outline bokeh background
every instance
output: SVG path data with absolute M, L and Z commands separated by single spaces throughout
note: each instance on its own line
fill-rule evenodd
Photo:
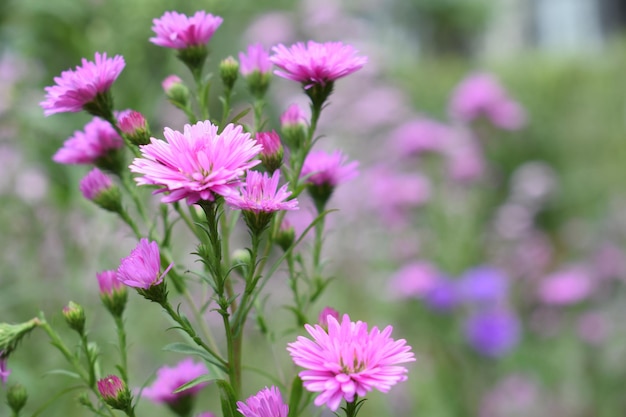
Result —
M 626 214 L 626 80 L 625 5 L 620 0 L 263 0 L 211 1 L 119 0 L 3 0 L 0 9 L 0 321 L 22 322 L 42 312 L 72 341 L 59 311 L 71 299 L 88 307 L 88 324 L 103 353 L 103 367 L 113 364 L 115 334 L 105 310 L 99 306 L 95 271 L 114 268 L 136 243 L 124 224 L 82 199 L 77 184 L 88 168 L 58 165 L 50 159 L 66 138 L 90 119 L 84 114 L 63 114 L 45 118 L 38 104 L 55 76 L 98 51 L 124 55 L 127 66 L 113 88 L 117 108 L 134 108 L 146 115 L 155 134 L 167 126 L 180 129 L 185 119 L 165 100 L 159 83 L 171 73 L 190 79 L 171 51 L 149 44 L 151 21 L 168 9 L 188 13 L 202 9 L 225 18 L 211 43 L 210 70 L 254 41 L 269 46 L 303 40 L 348 42 L 370 58 L 364 70 L 339 82 L 319 125 L 325 150 L 340 148 L 360 163 L 361 178 L 337 188 L 327 243 L 328 273 L 335 277 L 319 307 L 329 306 L 376 326 L 394 325 L 394 337 L 406 338 L 419 360 L 410 366 L 409 380 L 386 394 L 372 393 L 360 416 L 561 416 L 566 417 L 623 416 L 626 410 L 625 256 Z M 159 349 L 179 337 L 164 324 L 151 327 L 161 312 L 132 296 L 127 317 L 135 384 L 142 385 L 162 363 L 174 364 L 180 358 Z M 65 366 L 42 332 L 35 332 L 10 359 L 11 381 L 23 383 L 31 393 L 26 415 L 32 415 L 56 389 L 72 382 L 48 371 Z M 460 121 L 450 109 L 461 82 L 476 73 L 489 74 L 524 113 L 517 123 L 501 126 L 488 117 Z M 269 126 L 278 129 L 278 116 L 291 102 L 307 103 L 297 86 L 275 78 L 267 114 Z M 79 416 L 85 413 L 69 394 L 42 411 L 43 416 Z M 199 410 L 218 410 L 217 391 L 210 387 L 201 394 Z M 263 363 L 273 350 L 268 346 L 249 352 L 248 361 Z M 169 411 L 141 402 L 138 415 L 169 415 Z M 447 149 L 441 151 L 433 124 L 445 128 Z M 294 338 L 277 339 L 275 351 L 287 367 L 284 342 Z M 250 394 L 269 381 L 253 378 L 245 388 Z M 240 85 L 238 106 L 246 106 L 249 98 Z M 284 291 L 274 287 L 274 304 L 280 307 Z M 178 251 L 187 255 L 194 246 L 183 240 Z M 427 151 L 406 151 L 422 141 Z M 273 315 L 279 321 L 287 314 L 278 307 Z M 251 325 L 250 340 L 262 341 Z M 498 317 L 480 322 L 481 313 Z M 0 404 L 0 415 L 8 415 L 6 404 Z

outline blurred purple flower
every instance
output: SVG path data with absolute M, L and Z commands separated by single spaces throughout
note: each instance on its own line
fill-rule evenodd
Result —
M 62 112 L 78 112 L 83 110 L 84 106 L 96 100 L 97 96 L 106 94 L 125 66 L 124 58 L 119 55 L 109 59 L 106 53 L 96 53 L 94 62 L 82 58 L 82 66 L 78 66 L 73 70 L 63 71 L 60 77 L 54 77 L 56 85 L 45 87 L 46 99 L 40 103 L 46 116 Z
M 427 306 L 431 309 L 440 312 L 447 312 L 451 311 L 457 307 L 461 301 L 458 288 L 457 282 L 444 276 L 440 275 L 435 284 L 425 295 L 424 299 Z
M 543 278 L 539 285 L 538 292 L 539 299 L 546 304 L 560 306 L 574 304 L 584 300 L 590 295 L 593 290 L 593 282 L 588 270 L 584 267 L 580 266 L 569 266 Z
M 175 403 L 182 398 L 196 394 L 198 392 L 208 384 L 208 382 L 203 382 L 180 392 L 174 393 L 175 390 L 187 383 L 201 376 L 209 373 L 207 367 L 201 362 L 196 363 L 190 357 L 183 360 L 173 367 L 164 366 L 158 369 L 156 379 L 151 386 L 146 387 L 142 392 L 142 396 L 146 397 L 156 403 Z
M 86 124 L 83 131 L 75 131 L 73 136 L 65 141 L 62 148 L 58 150 L 52 158 L 55 162 L 63 164 L 94 164 L 100 159 L 106 157 L 108 153 L 123 147 L 124 143 L 122 139 L 115 130 L 109 123 L 98 117 L 94 117 L 90 122 Z
M 435 290 L 439 283 L 440 272 L 431 263 L 424 261 L 413 261 L 403 266 L 391 277 L 389 285 L 392 293 L 395 297 L 410 298 L 422 298 Z
M 324 151 L 314 151 L 309 153 L 304 162 L 301 172 L 301 177 L 307 177 L 306 182 L 319 186 L 329 186 L 333 187 L 358 177 L 358 162 L 354 161 L 347 164 L 347 157 L 341 151 L 337 150 L 332 153 L 328 153 Z
M 489 310 L 478 311 L 469 316 L 464 323 L 465 335 L 469 344 L 478 352 L 486 356 L 493 357 L 499 357 L 508 353 L 518 344 L 521 334 L 521 325 L 516 315 L 510 311 L 499 309 L 487 309 Z
M 469 130 L 457 126 L 447 137 L 446 145 L 444 148 L 444 152 L 447 158 L 448 171 L 451 178 L 456 181 L 465 183 L 477 181 L 482 178 L 486 169 L 483 153 L 477 141 Z
M 496 304 L 505 300 L 508 295 L 508 278 L 503 271 L 488 265 L 484 265 L 470 269 L 464 272 L 458 283 L 460 295 L 464 302 L 487 304 Z
M 155 32 L 156 36 L 149 39 L 152 43 L 166 48 L 183 49 L 196 46 L 202 46 L 209 42 L 215 32 L 219 27 L 223 20 L 221 17 L 210 14 L 200 10 L 190 17 L 174 11 L 168 11 L 161 17 L 153 20 L 152 30 Z
M 441 152 L 445 147 L 447 138 L 451 131 L 450 127 L 437 121 L 424 118 L 418 118 L 405 123 L 400 126 L 390 133 L 390 141 L 395 150 L 402 156 L 418 156 L 422 154 L 431 152 L 436 153 Z
M 340 316 L 340 313 L 336 310 L 331 307 L 327 307 L 329 306 L 323 308 L 318 317 L 318 324 L 322 327 L 326 329 L 328 329 L 328 316 L 331 316 L 337 320 L 339 320 Z
M 281 128 L 296 126 L 306 126 L 308 122 L 308 119 L 306 115 L 299 105 L 294 103 L 289 106 L 285 112 L 281 114 L 280 118 Z
M 499 381 L 483 398 L 481 402 L 479 417 L 505 417 L 540 415 L 544 415 L 545 411 L 537 408 L 540 403 L 540 391 L 536 382 L 523 375 L 512 374 Z
M 508 130 L 518 130 L 526 124 L 526 114 L 523 108 L 509 97 L 507 92 L 493 75 L 484 73 L 480 73 L 467 76 L 455 89 L 450 100 L 449 109 L 451 116 L 455 119 L 467 122 L 473 121 L 481 117 L 485 117 L 495 126 Z
M 247 53 L 239 52 L 240 72 L 244 77 L 250 75 L 255 71 L 261 74 L 267 74 L 271 72 L 272 67 L 272 63 L 269 58 L 269 54 L 259 42 L 248 46 Z

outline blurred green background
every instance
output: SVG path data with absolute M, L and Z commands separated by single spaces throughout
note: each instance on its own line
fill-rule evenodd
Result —
M 119 221 L 83 200 L 77 185 L 87 168 L 54 164 L 50 158 L 68 136 L 90 119 L 84 114 L 60 114 L 45 119 L 38 104 L 55 76 L 98 51 L 124 55 L 127 66 L 113 88 L 117 109 L 134 108 L 146 115 L 155 134 L 165 126 L 182 127 L 182 118 L 164 99 L 159 82 L 174 72 L 189 81 L 188 75 L 171 51 L 149 44 L 151 21 L 168 10 L 190 13 L 202 9 L 225 18 L 211 43 L 210 70 L 214 71 L 220 59 L 236 54 L 258 38 L 265 43 L 338 40 L 352 43 L 370 59 L 360 88 L 339 85 L 329 113 L 343 111 L 338 103 L 358 104 L 367 90 L 382 85 L 401 92 L 407 99 L 401 110 L 445 120 L 451 91 L 470 71 L 492 71 L 528 112 L 529 125 L 520 132 L 504 133 L 489 156 L 500 171 L 505 188 L 513 172 L 526 161 L 542 161 L 552 167 L 558 180 L 558 192 L 538 218 L 541 226 L 552 238 L 561 260 L 575 260 L 586 240 L 610 237 L 622 244 L 626 231 L 624 178 L 626 173 L 626 44 L 621 33 L 625 10 L 618 2 L 572 1 L 545 1 L 429 0 L 237 0 L 233 1 L 97 0 L 5 0 L 0 3 L 0 236 L 0 321 L 22 322 L 43 311 L 58 328 L 64 328 L 60 309 L 71 299 L 88 307 L 88 323 L 105 357 L 115 356 L 114 329 L 98 299 L 95 271 L 114 268 L 134 245 L 134 239 Z M 324 303 L 379 326 L 395 323 L 394 337 L 405 337 L 416 349 L 417 363 L 410 366 L 409 382 L 395 388 L 389 396 L 374 392 L 360 416 L 461 416 L 447 405 L 451 394 L 436 383 L 438 370 L 421 358 L 424 332 L 411 326 L 420 308 L 390 301 L 378 292 L 394 269 L 392 260 L 373 267 L 389 243 L 381 239 L 368 245 L 372 253 L 357 252 L 349 237 L 368 236 L 367 225 L 353 219 L 348 237 L 331 236 L 343 255 L 328 266 L 337 276 Z M 589 349 L 566 332 L 549 341 L 527 341 L 514 356 L 497 363 L 473 362 L 495 378 L 527 367 L 545 396 L 556 400 L 534 415 L 575 416 L 622 416 L 626 403 L 614 400 L 624 388 L 626 334 L 616 321 L 616 336 L 594 353 L 600 364 L 589 365 Z M 47 400 L 52 387 L 70 383 L 61 376 L 45 374 L 64 365 L 59 354 L 49 346 L 42 332 L 34 332 L 10 358 L 11 380 L 24 384 L 30 391 L 29 416 Z M 180 358 L 159 349 L 179 336 L 147 325 L 160 312 L 132 296 L 127 317 L 136 385 L 141 385 L 162 362 L 173 364 Z M 365 171 L 369 162 L 386 159 L 380 144 L 393 127 L 392 123 L 360 131 L 345 129 L 335 144 L 347 148 Z M 277 127 L 277 118 L 297 91 L 282 80 L 273 80 L 273 106 L 267 111 L 271 127 Z M 48 407 L 43 416 L 72 416 L 85 415 L 70 395 Z M 626 312 L 623 287 L 606 297 L 614 317 Z M 206 410 L 218 411 L 217 390 L 208 387 L 200 401 Z M 598 371 L 612 377 L 603 380 L 604 394 L 585 392 Z M 169 415 L 144 401 L 138 415 Z M 495 380 L 475 380 L 481 396 Z M 338 116 L 328 116 L 323 128 L 331 133 Z M 244 104 L 248 98 L 242 88 L 237 96 Z M 270 348 L 264 348 L 258 359 L 269 357 Z M 8 415 L 6 404 L 0 404 L 0 415 Z M 478 414 L 483 416 L 532 414 Z M 279 339 L 276 350 L 283 355 Z

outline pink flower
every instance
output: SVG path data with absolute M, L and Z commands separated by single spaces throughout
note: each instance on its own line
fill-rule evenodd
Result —
M 245 403 L 240 401 L 237 402 L 238 410 L 244 417 L 287 417 L 290 408 L 284 403 L 280 391 L 274 386 L 268 388 L 266 387 L 255 395 L 248 398 Z
M 79 183 L 79 188 L 84 197 L 89 200 L 93 200 L 103 192 L 110 189 L 113 185 L 113 184 L 110 178 L 97 168 L 93 168 Z
M 341 317 L 338 311 L 328 306 L 323 308 L 318 317 L 318 324 L 327 330 L 328 326 L 328 316 L 331 316 L 337 320 Z
M 163 80 L 161 85 L 162 85 L 163 90 L 167 93 L 175 86 L 183 84 L 183 82 L 181 78 L 176 75 L 169 75 Z
M 114 375 L 110 375 L 97 381 L 97 386 L 99 394 L 105 399 L 115 399 L 126 391 L 126 387 L 123 381 L 118 377 Z
M 393 146 L 401 156 L 419 155 L 429 152 L 441 152 L 444 148 L 447 137 L 450 133 L 450 127 L 436 121 L 423 118 L 410 121 L 400 126 L 390 134 L 390 139 Z
M 392 293 L 398 297 L 407 298 L 413 297 L 418 298 L 424 297 L 436 288 L 441 273 L 430 263 L 423 261 L 415 261 L 405 265 L 392 276 L 390 283 Z
M 65 141 L 62 148 L 58 150 L 52 158 L 55 162 L 63 164 L 93 164 L 102 158 L 106 158 L 111 151 L 114 151 L 124 146 L 123 140 L 109 123 L 95 116 L 90 122 L 86 124 L 83 131 L 76 131 L 72 137 Z
M 299 42 L 288 48 L 282 44 L 272 47 L 274 55 L 269 58 L 279 69 L 273 72 L 281 77 L 302 83 L 306 89 L 318 84 L 324 86 L 328 83 L 350 74 L 360 69 L 367 61 L 367 57 L 357 56 L 357 52 L 352 46 L 337 42 L 318 43 L 310 41 L 306 44 Z
M 153 43 L 159 46 L 177 49 L 184 49 L 189 47 L 206 45 L 212 37 L 223 21 L 221 17 L 206 13 L 205 11 L 198 11 L 192 17 L 174 11 L 165 13 L 160 19 L 153 19 L 152 29 L 156 35 L 148 40 Z
M 47 98 L 40 104 L 46 116 L 62 112 L 80 112 L 85 105 L 95 100 L 97 96 L 107 93 L 125 66 L 124 58 L 118 54 L 113 58 L 108 58 L 106 53 L 95 53 L 95 63 L 82 58 L 82 66 L 77 66 L 75 70 L 63 71 L 60 77 L 54 77 L 56 85 L 45 88 Z
M 113 270 L 106 270 L 96 274 L 100 292 L 102 294 L 110 295 L 117 291 L 123 291 L 124 287 L 122 282 L 118 278 L 117 271 Z
M 130 167 L 131 171 L 144 175 L 135 179 L 139 185 L 156 185 L 164 187 L 154 193 L 168 192 L 161 202 L 168 203 L 186 199 L 188 204 L 194 204 L 200 200 L 213 201 L 216 194 L 225 196 L 233 193 L 245 171 L 261 162 L 253 159 L 262 149 L 248 133 L 244 133 L 241 126 L 227 125 L 219 135 L 218 128 L 208 120 L 191 125 L 185 125 L 183 133 L 165 127 L 164 134 L 167 142 L 155 138 L 151 138 L 151 143 L 141 147 L 142 158 L 135 158 Z
M 522 128 L 526 122 L 526 115 L 524 109 L 516 102 L 511 99 L 506 91 L 492 74 L 479 73 L 469 76 L 458 85 L 453 93 L 450 103 L 450 112 L 453 117 L 462 121 L 469 122 L 481 117 L 485 117 L 498 127 L 509 130 L 516 130 Z
M 592 279 L 587 270 L 582 267 L 569 267 L 569 268 L 556 272 L 544 278 L 539 287 L 538 292 L 540 300 L 547 304 L 556 305 L 567 305 L 574 304 L 583 300 L 589 296 L 593 290 Z
M 11 371 L 7 366 L 7 357 L 3 356 L 3 352 L 1 350 L 0 353 L 0 380 L 4 386 L 6 383 L 11 373 Z
M 144 116 L 139 112 L 131 110 L 123 113 L 118 117 L 118 126 L 123 133 L 129 135 L 135 134 L 139 130 L 147 130 L 147 122 Z
M 262 74 L 269 74 L 272 68 L 272 62 L 270 61 L 268 52 L 263 47 L 260 43 L 248 46 L 246 55 L 242 52 L 239 53 L 240 71 L 243 76 L 247 76 L 256 71 Z
M 160 257 L 159 248 L 156 242 L 150 242 L 143 237 L 139 242 L 135 249 L 133 249 L 128 257 L 122 259 L 117 271 L 117 279 L 125 285 L 131 287 L 142 289 L 148 289 L 163 282 L 163 278 L 172 266 L 171 264 L 162 275 L 160 274 L 161 262 Z
M 318 151 L 310 152 L 305 159 L 301 173 L 301 177 L 308 177 L 306 181 L 317 186 L 328 185 L 334 187 L 355 178 L 358 174 L 358 162 L 351 162 L 346 164 L 348 158 L 341 152 L 337 150 L 330 154 L 323 151 Z
M 265 156 L 272 156 L 281 150 L 282 147 L 279 135 L 274 131 L 269 132 L 257 132 L 255 138 L 262 147 L 261 154 Z
M 307 117 L 299 105 L 294 103 L 290 105 L 284 113 L 280 117 L 280 122 L 283 129 L 286 127 L 301 126 L 305 126 L 307 123 Z
M 146 387 L 141 394 L 156 403 L 175 403 L 180 399 L 195 394 L 208 384 L 208 382 L 204 382 L 177 393 L 173 392 L 183 385 L 203 375 L 208 374 L 208 370 L 203 363 L 196 363 L 190 358 L 186 358 L 173 367 L 164 366 L 158 369 L 156 379 L 151 386 Z
M 395 341 L 389 337 L 393 326 L 387 326 L 382 332 L 376 327 L 369 331 L 365 322 L 352 322 L 348 315 L 344 315 L 341 324 L 333 316 L 328 316 L 328 331 L 318 325 L 304 325 L 314 341 L 299 335 L 296 342 L 288 343 L 288 350 L 295 364 L 304 368 L 299 374 L 305 388 L 312 392 L 320 392 L 314 402 L 316 406 L 327 405 L 331 410 L 336 411 L 342 399 L 352 403 L 356 396 L 362 397 L 374 388 L 382 392 L 388 392 L 393 385 L 407 379 L 407 369 L 399 364 L 414 361 L 414 355 L 404 339 Z
M 278 188 L 280 175 L 280 171 L 275 171 L 271 177 L 266 173 L 261 173 L 251 170 L 247 173 L 246 181 L 241 188 L 242 195 L 232 194 L 225 197 L 225 201 L 234 208 L 255 213 L 270 213 L 282 210 L 294 210 L 298 209 L 298 201 L 294 199 L 286 200 L 292 194 L 287 189 L 286 184 Z

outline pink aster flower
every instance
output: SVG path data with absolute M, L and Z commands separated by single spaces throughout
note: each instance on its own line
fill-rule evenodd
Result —
M 318 324 L 323 327 L 323 328 L 328 329 L 328 316 L 331 316 L 337 320 L 339 320 L 340 316 L 340 313 L 336 310 L 331 307 L 327 307 L 329 306 L 323 308 L 318 317 Z
M 45 88 L 47 98 L 40 104 L 46 116 L 62 112 L 79 112 L 87 105 L 95 101 L 99 95 L 106 95 L 110 88 L 125 66 L 124 58 L 119 55 L 108 59 L 106 53 L 95 53 L 95 63 L 82 58 L 82 66 L 78 66 L 73 70 L 63 71 L 60 77 L 54 77 L 56 85 Z
M 337 150 L 330 154 L 324 151 L 318 151 L 310 152 L 305 159 L 301 173 L 301 177 L 308 177 L 306 181 L 312 184 L 319 186 L 328 185 L 334 187 L 357 177 L 358 173 L 358 162 L 353 162 L 347 163 L 347 157 L 340 151 Z
M 136 158 L 130 166 L 131 171 L 144 175 L 135 179 L 139 185 L 155 185 L 163 187 L 154 193 L 168 192 L 161 202 L 168 203 L 186 199 L 188 204 L 193 204 L 201 200 L 211 201 L 215 200 L 215 194 L 225 196 L 233 193 L 245 171 L 257 165 L 260 161 L 254 159 L 263 148 L 250 138 L 250 133 L 244 133 L 241 126 L 227 125 L 219 135 L 218 128 L 209 121 L 184 126 L 184 132 L 175 131 L 165 127 L 164 134 L 167 141 L 152 138 L 150 144 L 141 147 L 142 157 Z
M 109 123 L 95 116 L 90 122 L 86 124 L 83 131 L 76 131 L 72 137 L 65 141 L 62 148 L 58 150 L 52 158 L 55 162 L 63 164 L 94 164 L 107 157 L 112 152 L 124 146 L 123 140 Z
M 299 336 L 296 342 L 288 343 L 288 350 L 295 364 L 304 368 L 299 374 L 305 388 L 310 391 L 319 393 L 314 402 L 316 406 L 326 405 L 335 412 L 343 398 L 348 402 L 354 401 L 356 396 L 362 397 L 374 388 L 382 392 L 388 392 L 393 385 L 407 379 L 407 369 L 399 364 L 415 361 L 414 355 L 404 339 L 395 341 L 389 337 L 393 326 L 387 326 L 382 332 L 375 326 L 370 332 L 366 323 L 360 321 L 352 322 L 348 315 L 344 315 L 341 324 L 333 316 L 328 316 L 328 331 L 318 325 L 313 326 L 306 324 L 305 328 L 314 340 Z
M 163 278 L 172 266 L 171 264 L 162 275 L 160 274 L 161 262 L 159 248 L 156 242 L 150 242 L 143 237 L 139 242 L 135 249 L 133 249 L 128 257 L 122 259 L 117 271 L 117 277 L 120 282 L 127 286 L 142 289 L 149 289 L 150 287 L 158 285 L 163 282 Z
M 306 90 L 317 84 L 323 86 L 340 78 L 348 75 L 360 69 L 367 61 L 367 57 L 357 56 L 357 51 L 350 45 L 345 45 L 339 42 L 318 43 L 310 40 L 306 45 L 301 42 L 295 44 L 288 48 L 282 44 L 272 47 L 274 55 L 269 58 L 279 69 L 273 72 L 278 76 L 302 83 Z
M 233 207 L 245 211 L 249 211 L 255 213 L 270 213 L 282 210 L 296 210 L 298 207 L 298 201 L 294 199 L 286 200 L 292 194 L 287 189 L 287 183 L 279 188 L 278 187 L 280 172 L 276 170 L 271 177 L 266 173 L 261 173 L 250 170 L 247 175 L 246 181 L 241 188 L 242 195 L 232 194 L 225 197 L 226 202 Z
M 275 386 L 269 387 L 271 388 L 266 387 L 255 395 L 251 396 L 245 402 L 237 401 L 238 411 L 245 417 L 287 417 L 290 408 L 284 403 L 280 391 Z
M 123 291 L 125 287 L 124 287 L 122 282 L 119 279 L 117 275 L 117 271 L 113 270 L 106 270 L 96 274 L 97 281 L 99 286 L 100 293 L 110 295 L 116 292 Z
M 79 188 L 84 197 L 89 200 L 94 200 L 98 196 L 110 189 L 113 185 L 113 184 L 110 178 L 97 168 L 93 168 L 79 183 Z
M 126 391 L 126 387 L 123 381 L 118 377 L 114 375 L 110 375 L 97 381 L 97 386 L 99 394 L 105 399 L 114 399 L 121 395 Z
M 173 74 L 168 76 L 163 80 L 161 84 L 163 89 L 166 94 L 171 91 L 172 88 L 181 85 L 183 85 L 183 82 L 181 78 L 176 75 Z
M 591 275 L 584 267 L 576 266 L 572 266 L 547 276 L 546 276 L 540 284 L 538 291 L 539 298 L 546 304 L 557 305 L 570 305 L 582 301 L 590 295 L 594 289 Z
M 246 55 L 242 52 L 239 53 L 240 69 L 241 74 L 246 77 L 257 71 L 261 74 L 269 74 L 272 68 L 272 62 L 270 61 L 268 53 L 259 42 L 248 46 Z
M 190 17 L 174 11 L 171 12 L 167 11 L 160 19 L 153 19 L 153 23 L 152 30 L 155 32 L 156 36 L 149 39 L 152 43 L 162 47 L 178 49 L 184 49 L 189 47 L 206 45 L 212 37 L 223 21 L 221 17 L 206 13 L 205 11 L 199 11 Z
M 208 384 L 208 382 L 204 382 L 177 393 L 173 393 L 181 386 L 203 375 L 208 374 L 208 368 L 202 363 L 196 363 L 191 358 L 187 358 L 172 367 L 165 366 L 158 369 L 156 379 L 151 386 L 146 387 L 141 394 L 156 403 L 164 403 L 171 404 L 176 402 L 182 398 L 196 394 L 198 392 Z
M 304 127 L 307 123 L 307 116 L 298 104 L 292 103 L 287 109 L 280 117 L 280 121 L 282 129 L 301 126 Z
M 438 153 L 442 152 L 451 129 L 446 125 L 437 121 L 424 118 L 420 118 L 404 123 L 392 132 L 390 138 L 392 144 L 398 153 L 402 156 L 418 156 L 422 154 L 431 152 Z
M 428 294 L 435 289 L 440 278 L 441 272 L 435 266 L 428 262 L 424 261 L 413 261 L 400 268 L 392 277 L 390 283 L 390 288 L 393 295 L 397 297 L 406 298 L 414 297 L 417 298 L 423 298 Z

